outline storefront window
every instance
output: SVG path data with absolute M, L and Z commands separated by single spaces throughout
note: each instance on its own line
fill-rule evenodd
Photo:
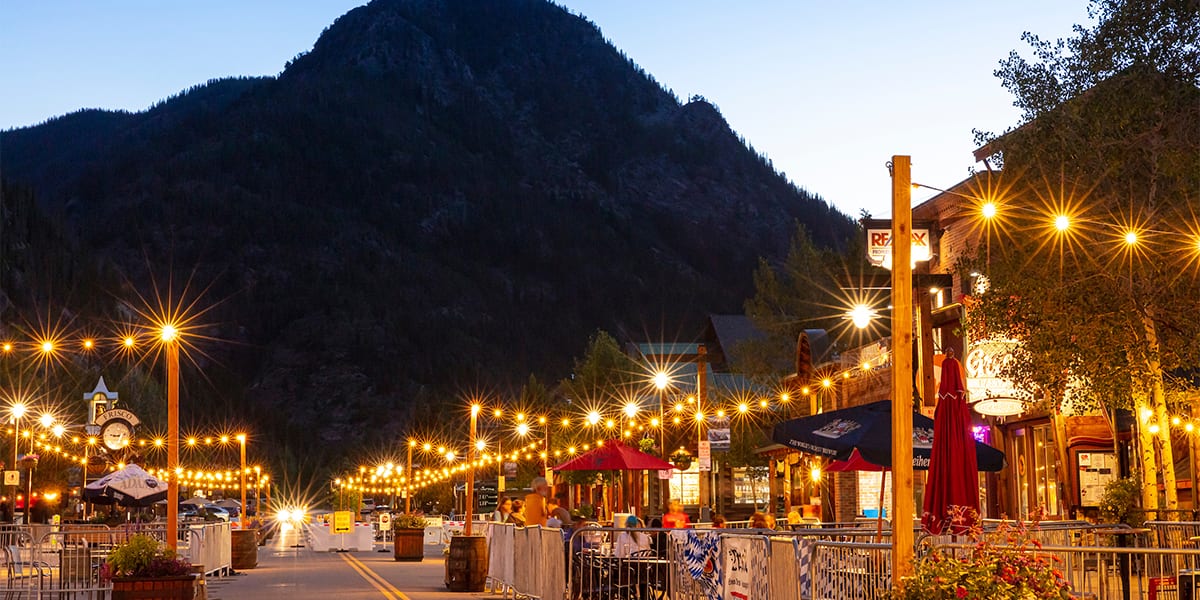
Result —
M 699 462 L 694 460 L 686 471 L 674 471 L 669 483 L 670 487 L 670 498 L 679 500 L 686 505 L 699 505 Z
M 739 467 L 732 470 L 734 498 L 734 504 L 749 504 L 760 505 L 768 503 L 769 489 L 767 475 L 768 467 L 763 466 L 759 467 Z
M 869 517 L 878 516 L 880 507 L 880 489 L 883 483 L 883 472 L 858 472 L 858 505 L 860 513 Z M 892 499 L 890 477 L 888 484 L 883 490 L 883 499 L 884 515 L 888 517 L 886 508 L 891 506 Z
M 1049 424 L 1032 427 L 1034 450 L 1035 454 L 1034 475 L 1036 483 L 1036 504 L 1044 509 L 1044 514 L 1048 516 L 1058 516 L 1061 512 L 1059 502 L 1057 474 L 1058 470 L 1058 461 Z

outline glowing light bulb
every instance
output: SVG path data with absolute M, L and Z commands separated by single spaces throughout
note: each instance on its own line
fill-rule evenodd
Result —
M 669 384 L 669 378 L 667 374 L 662 371 L 658 371 L 654 376 L 654 384 L 657 389 L 661 391 L 665 389 Z
M 1057 215 L 1054 220 L 1054 225 L 1057 231 L 1064 232 L 1068 230 L 1070 226 L 1070 218 L 1065 215 Z
M 172 324 L 167 324 L 162 327 L 160 336 L 163 342 L 171 343 L 177 339 L 179 333 L 177 327 Z
M 847 314 L 851 321 L 856 328 L 861 329 L 868 327 L 875 314 L 871 308 L 863 304 L 856 304 Z
M 1137 244 L 1138 240 L 1138 236 L 1136 232 L 1132 231 L 1127 231 L 1124 236 L 1124 241 L 1127 245 L 1131 246 Z
M 997 213 L 997 208 L 994 202 L 987 202 L 982 205 L 981 210 L 982 216 L 986 219 L 991 219 L 995 217 Z

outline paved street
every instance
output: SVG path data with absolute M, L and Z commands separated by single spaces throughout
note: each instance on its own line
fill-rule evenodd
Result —
M 431 600 L 443 598 L 485 595 L 450 594 L 443 585 L 444 565 L 440 547 L 428 546 L 425 560 L 420 563 L 401 563 L 393 561 L 392 552 L 373 552 L 317 553 L 308 548 L 293 548 L 300 537 L 293 531 L 275 537 L 268 545 L 259 549 L 259 567 L 234 576 L 209 580 L 209 600 L 232 600 L 266 598 L 285 598 L 289 600 L 329 599 L 346 600 Z

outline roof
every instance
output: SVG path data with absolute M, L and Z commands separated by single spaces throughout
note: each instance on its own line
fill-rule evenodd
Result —
M 752 320 L 744 315 L 709 315 L 710 324 L 717 341 L 726 352 L 731 351 L 739 342 L 765 338 L 766 334 L 755 326 Z

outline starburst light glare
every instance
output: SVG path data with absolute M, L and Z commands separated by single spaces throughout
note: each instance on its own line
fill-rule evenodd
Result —
M 160 333 L 161 341 L 168 343 L 174 342 L 178 338 L 179 332 L 176 326 L 168 323 L 162 326 Z
M 1067 231 L 1070 227 L 1070 218 L 1065 215 L 1057 215 L 1054 220 L 1054 226 L 1057 231 L 1062 232 Z
M 601 418 L 600 414 L 596 411 L 590 411 L 587 416 L 587 421 L 589 424 L 594 426 L 600 422 Z
M 997 208 L 994 202 L 987 202 L 982 205 L 981 210 L 982 216 L 986 219 L 990 219 L 995 217 L 997 213 Z
M 1138 236 L 1136 232 L 1132 231 L 1127 231 L 1124 236 L 1124 241 L 1127 245 L 1132 246 L 1137 244 L 1138 240 Z
M 624 406 L 624 413 L 629 417 L 635 417 L 639 410 L 639 407 L 636 403 L 630 402 Z
M 861 329 L 868 327 L 875 313 L 871 308 L 863 304 L 856 304 L 847 314 L 851 321 L 856 328 Z
M 665 389 L 669 384 L 669 376 L 663 371 L 658 371 L 654 376 L 654 384 L 657 389 L 661 391 Z

